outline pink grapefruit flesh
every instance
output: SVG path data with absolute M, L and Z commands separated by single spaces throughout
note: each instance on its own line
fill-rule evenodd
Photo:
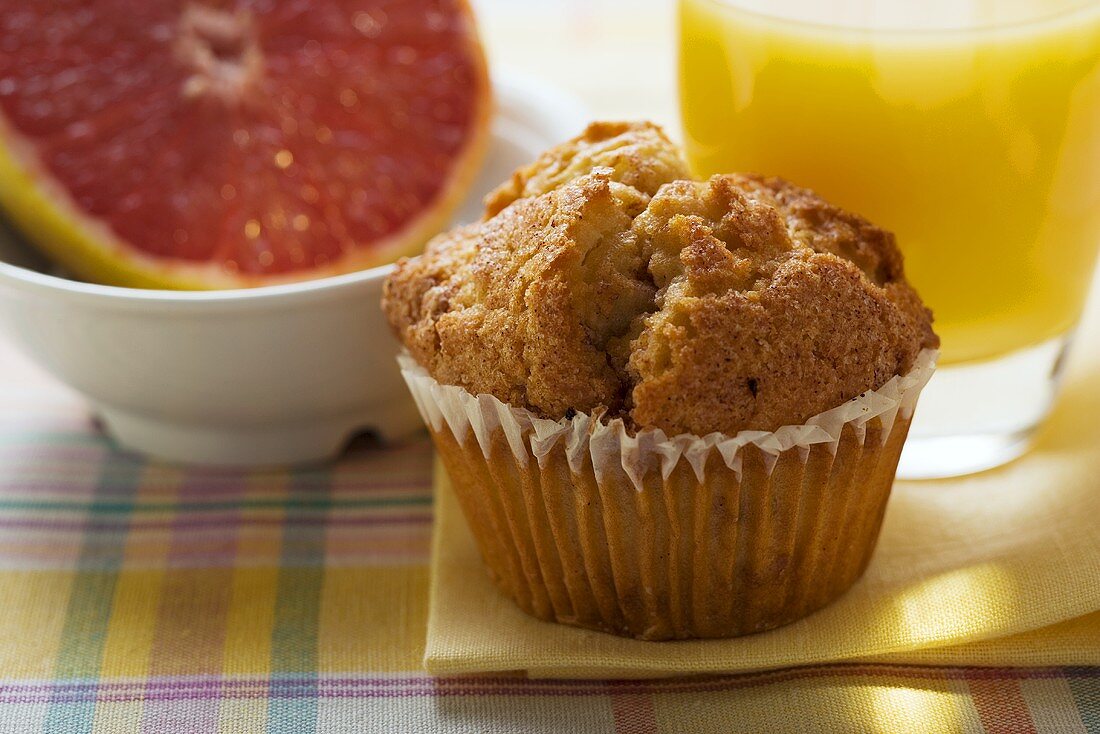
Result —
M 477 168 L 487 135 L 490 94 L 484 59 L 465 0 L 242 0 L 204 3 L 157 0 L 87 0 L 50 3 L 0 0 L 0 204 L 25 233 L 79 278 L 122 285 L 187 288 L 240 287 L 307 278 L 370 267 L 414 251 L 447 221 Z

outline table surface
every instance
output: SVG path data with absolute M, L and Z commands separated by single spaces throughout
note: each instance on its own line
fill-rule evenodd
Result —
M 423 672 L 432 514 L 431 447 L 425 439 L 392 448 L 354 447 L 333 467 L 254 473 L 162 466 L 116 450 L 97 430 L 78 396 L 47 378 L 0 340 L 0 673 L 0 733 L 9 734 L 100 732 L 198 733 L 401 732 L 793 732 L 1100 732 L 1100 667 L 1011 668 L 832 665 L 740 675 L 649 681 L 528 680 L 520 674 L 431 678 Z
M 701 679 L 658 681 L 528 681 L 521 676 L 431 678 L 422 672 L 431 513 L 431 449 L 424 440 L 393 448 L 357 447 L 330 469 L 248 473 L 161 467 L 116 450 L 99 434 L 77 395 L 52 381 L 0 339 L 0 600 L 0 732 L 240 732 L 467 731 L 471 732 L 850 731 L 1100 732 L 1100 668 L 996 669 L 845 665 Z M 482 26 L 493 63 L 531 73 L 577 93 L 598 117 L 648 117 L 676 129 L 672 2 L 478 0 Z

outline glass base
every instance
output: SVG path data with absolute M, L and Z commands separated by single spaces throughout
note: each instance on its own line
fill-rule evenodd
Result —
M 899 479 L 929 479 L 966 475 L 1000 466 L 1018 457 L 1028 449 L 1032 435 L 1049 411 L 1055 397 L 1072 337 L 1071 332 L 1036 346 L 1015 352 L 995 360 L 939 368 L 923 391 L 898 468 Z

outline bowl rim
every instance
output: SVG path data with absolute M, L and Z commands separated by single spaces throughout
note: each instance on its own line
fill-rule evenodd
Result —
M 297 296 L 306 297 L 337 292 L 364 283 L 382 280 L 395 267 L 392 263 L 364 270 L 309 280 L 248 288 L 241 288 L 189 291 L 185 290 L 147 289 L 89 283 L 36 271 L 0 261 L 0 286 L 5 285 L 45 295 L 90 299 L 102 302 L 158 304 L 222 304 L 248 302 L 258 302 Z
M 40 295 L 96 302 L 100 305 L 115 304 L 171 305 L 189 308 L 235 304 L 269 304 L 273 300 L 298 302 L 330 297 L 364 285 L 380 283 L 395 267 L 390 263 L 363 270 L 306 280 L 255 287 L 190 291 L 185 290 L 147 289 L 89 283 L 40 272 L 9 263 L 0 260 L 0 285 Z M 579 133 L 590 117 L 587 107 L 577 96 L 535 76 L 508 67 L 491 71 L 495 107 L 494 124 L 507 112 L 553 137 L 562 137 Z

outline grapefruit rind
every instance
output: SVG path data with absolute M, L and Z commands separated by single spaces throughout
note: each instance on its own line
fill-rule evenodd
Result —
M 277 276 L 230 273 L 215 265 L 199 265 L 177 260 L 160 260 L 129 249 L 98 221 L 81 213 L 70 201 L 66 191 L 50 184 L 44 173 L 38 172 L 32 156 L 17 156 L 13 149 L 20 147 L 18 136 L 0 121 L 0 206 L 15 225 L 64 270 L 79 279 L 101 284 L 145 289 L 200 290 L 247 288 L 319 278 L 378 267 L 417 253 L 428 239 L 443 228 L 468 191 L 483 158 L 488 140 L 491 95 L 485 94 L 467 147 L 455 163 L 451 179 L 434 205 L 393 236 L 326 267 Z

